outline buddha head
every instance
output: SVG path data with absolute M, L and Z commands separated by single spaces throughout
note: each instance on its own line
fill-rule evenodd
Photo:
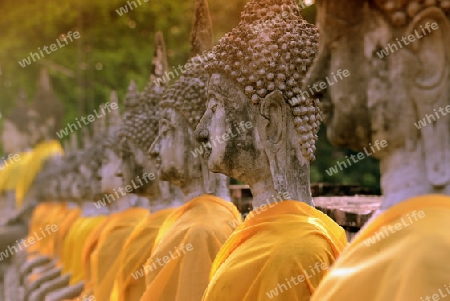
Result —
M 349 69 L 350 80 L 339 82 L 322 91 L 325 117 L 328 138 L 334 145 L 359 150 L 368 148 L 378 140 L 386 140 L 388 147 L 376 151 L 372 156 L 381 159 L 382 185 L 385 192 L 396 190 L 390 183 L 398 187 L 399 179 L 410 187 L 424 187 L 423 191 L 438 192 L 444 187 L 450 185 L 450 135 L 449 130 L 450 118 L 445 117 L 447 107 L 450 103 L 450 1 L 377 0 L 371 1 L 357 1 L 317 0 L 317 20 L 320 33 L 319 53 L 304 84 L 304 88 L 324 81 L 339 69 Z M 433 125 L 421 126 L 420 120 Z
M 125 111 L 123 115 L 123 122 L 120 131 L 120 135 L 122 138 L 122 171 L 124 182 L 130 185 L 133 181 L 138 184 L 135 193 L 149 198 L 151 202 L 159 201 L 163 199 L 167 201 L 171 199 L 169 183 L 160 181 L 157 177 L 156 159 L 149 156 L 148 151 L 156 137 L 158 132 L 159 112 L 159 102 L 166 87 L 164 83 L 156 85 L 156 80 L 163 77 L 167 69 L 167 59 L 165 46 L 163 37 L 161 32 L 157 32 L 155 39 L 155 49 L 152 64 L 150 79 L 143 92 L 139 93 L 134 82 L 130 83 L 125 103 Z M 156 179 L 146 182 L 138 183 L 137 179 L 142 177 L 144 173 L 153 174 Z
M 36 190 L 38 191 L 37 196 L 40 202 L 57 202 L 64 201 L 61 197 L 61 181 L 60 177 L 64 161 L 62 157 L 55 156 L 48 159 L 45 163 L 43 170 L 37 177 L 35 184 Z
M 123 114 L 123 121 L 119 135 L 121 139 L 122 153 L 121 152 L 122 162 L 122 174 L 124 184 L 131 184 L 135 178 L 143 174 L 144 170 L 143 166 L 145 161 L 146 154 L 142 147 L 147 143 L 152 143 L 145 140 L 144 136 L 144 132 L 150 132 L 155 129 L 151 128 L 150 119 L 147 118 L 144 105 L 141 101 L 143 97 L 137 90 L 136 85 L 133 80 L 129 85 L 125 103 L 125 110 Z M 146 188 L 141 187 L 135 192 L 140 193 Z
M 121 124 L 121 116 L 117 109 L 109 114 L 108 122 L 109 120 L 108 131 L 103 144 L 103 157 L 101 169 L 99 173 L 101 177 L 102 193 L 114 193 L 113 190 L 123 186 L 121 164 L 122 164 L 119 131 Z M 110 102 L 118 104 L 118 100 L 116 91 L 112 91 L 110 97 Z
M 24 151 L 31 147 L 31 135 L 28 127 L 33 117 L 30 106 L 26 105 L 26 96 L 23 90 L 20 94 L 15 106 L 10 113 L 4 116 L 3 126 L 1 136 L 1 141 L 5 152 L 10 154 L 17 153 Z
M 21 92 L 15 106 L 9 114 L 5 116 L 3 124 L 3 129 L 0 137 L 6 153 L 19 153 L 33 147 L 40 142 L 54 138 L 57 130 L 59 130 L 61 119 L 63 115 L 63 108 L 52 88 L 50 77 L 46 69 L 41 69 L 38 80 L 35 98 L 32 104 L 27 104 L 25 92 Z
M 299 86 L 312 62 L 317 49 L 318 35 L 315 27 L 301 18 L 300 9 L 294 1 L 252 0 L 247 3 L 242 13 L 239 25 L 221 39 L 206 64 L 206 69 L 211 76 L 209 81 L 207 94 L 208 100 L 206 111 L 195 132 L 197 139 L 206 146 L 205 157 L 208 161 L 208 167 L 215 172 L 220 172 L 249 184 L 254 195 L 279 194 L 288 193 L 292 199 L 297 199 L 308 203 L 312 203 L 309 185 L 309 163 L 314 160 L 315 144 L 321 119 L 319 103 L 316 99 L 303 97 Z
M 206 92 L 208 77 L 199 55 L 212 48 L 212 30 L 207 1 L 199 0 L 196 3 L 196 14 L 191 42 L 191 59 L 187 62 L 185 71 L 173 85 L 166 89 L 160 102 L 159 127 L 159 133 L 150 150 L 150 154 L 157 158 L 160 179 L 171 183 L 181 188 L 186 200 L 204 193 L 210 193 L 225 198 L 229 198 L 229 192 L 225 187 L 228 180 L 222 175 L 215 175 L 208 170 L 206 160 L 201 156 L 197 155 L 197 150 L 203 146 L 194 139 L 194 131 L 206 108 Z
M 99 172 L 101 170 L 104 159 L 104 151 L 107 140 L 104 136 L 107 136 L 106 121 L 104 117 L 94 123 L 92 143 L 89 139 L 85 140 L 85 148 L 79 158 L 78 171 L 82 178 L 84 185 L 84 195 L 86 199 L 92 200 L 97 200 L 102 198 L 101 176 Z
M 75 200 L 72 195 L 72 188 L 74 175 L 73 173 L 73 169 L 67 165 L 68 166 L 64 166 L 61 172 L 60 176 L 59 189 L 59 193 L 62 201 L 66 202 L 71 201 L 78 201 L 80 200 Z

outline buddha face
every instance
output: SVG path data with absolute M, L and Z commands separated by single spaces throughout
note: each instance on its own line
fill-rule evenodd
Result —
M 370 22 L 364 8 L 364 1 L 351 0 L 344 10 L 341 2 L 334 1 L 316 0 L 317 10 L 317 24 L 320 34 L 319 53 L 309 73 L 309 78 L 303 86 L 303 91 L 310 91 L 309 87 L 322 82 L 328 83 L 326 89 L 321 90 L 318 94 L 321 98 L 324 121 L 327 126 L 328 137 L 334 145 L 339 146 L 353 147 L 357 149 L 368 145 L 370 130 L 367 105 L 368 92 L 367 73 L 370 67 L 364 49 L 364 43 L 367 38 L 364 34 L 364 30 Z M 347 69 L 350 74 L 349 78 L 341 80 L 337 75 L 338 71 Z M 347 10 L 347 6 L 351 6 L 353 10 Z
M 156 164 L 159 170 L 159 179 L 163 181 L 168 181 L 177 186 L 183 186 L 187 183 L 194 177 L 201 173 L 201 167 L 200 158 L 193 156 L 191 152 L 199 147 L 198 143 L 194 140 L 193 133 L 194 132 L 190 125 L 183 115 L 175 109 L 170 107 L 166 107 L 161 112 L 160 119 L 159 132 L 157 137 L 150 149 L 150 155 L 156 158 Z
M 210 80 L 208 88 L 208 102 L 207 109 L 196 130 L 195 135 L 198 141 L 205 147 L 204 157 L 208 160 L 208 167 L 211 171 L 224 174 L 248 183 L 252 184 L 271 177 L 269 163 L 264 149 L 263 140 L 259 135 L 256 124 L 265 122 L 258 110 L 258 106 L 253 104 L 236 84 L 222 75 L 214 74 Z
M 79 168 L 80 176 L 80 178 L 83 184 L 80 184 L 84 187 L 82 189 L 83 191 L 83 195 L 86 197 L 93 197 L 93 196 L 101 193 L 101 184 L 99 178 L 88 164 L 81 164 Z
M 49 198 L 55 200 L 60 198 L 60 179 L 56 177 L 54 177 L 49 181 L 49 185 L 46 188 L 44 193 L 43 194 L 44 198 L 49 199 Z
M 156 158 L 151 157 L 147 154 L 147 150 L 143 150 L 140 146 L 133 142 L 128 140 L 126 143 L 129 150 L 124 156 L 123 160 L 122 169 L 124 182 L 127 184 L 131 184 L 133 180 L 136 185 L 141 185 L 137 180 L 138 177 L 142 178 L 144 173 L 152 174 L 157 174 Z M 144 187 L 139 187 L 138 194 L 145 196 L 149 195 L 153 195 L 154 190 L 158 188 L 158 183 L 157 179 L 152 181 L 148 181 L 148 183 L 144 183 Z
M 0 137 L 2 142 L 3 147 L 5 152 L 11 154 L 21 152 L 25 150 L 29 147 L 29 142 L 30 136 L 29 138 L 27 134 L 20 131 L 18 127 L 12 122 L 6 119 L 3 124 L 3 130 Z
M 77 199 L 81 199 L 85 192 L 83 180 L 80 174 L 76 173 L 78 174 L 74 174 L 71 189 L 71 194 L 73 198 Z
M 122 174 L 122 161 L 119 157 L 114 151 L 110 149 L 106 149 L 104 153 L 104 159 L 101 170 L 100 175 L 101 173 L 101 189 L 103 193 L 114 193 L 114 189 L 118 189 L 118 188 L 122 187 L 123 183 Z
M 72 173 L 68 172 L 61 176 L 60 189 L 60 194 L 62 198 L 66 201 L 70 200 L 72 199 L 71 190 L 72 185 L 73 181 Z
M 436 7 L 423 8 L 414 18 L 409 18 L 405 25 L 395 25 L 388 15 L 368 1 L 351 0 L 345 5 L 336 0 L 317 0 L 317 20 L 320 33 L 320 51 L 309 73 L 306 86 L 331 79 L 337 71 L 347 69 L 350 73 L 350 77 L 328 87 L 323 101 L 328 137 L 333 144 L 360 150 L 379 139 L 387 141 L 390 147 L 373 155 L 380 158 L 398 148 L 406 148 L 407 139 L 414 141 L 422 138 L 413 124 L 432 111 L 448 104 L 448 58 L 450 54 L 450 37 L 448 33 L 449 23 L 442 10 Z M 430 30 L 432 23 L 439 30 Z M 422 100 L 427 98 L 427 106 Z
M 127 150 L 122 152 L 122 169 L 123 181 L 125 185 L 130 184 L 135 177 L 140 173 L 138 170 L 141 169 L 141 163 L 135 154 L 134 145 L 131 141 L 122 142 L 124 143 L 124 149 L 128 149 Z

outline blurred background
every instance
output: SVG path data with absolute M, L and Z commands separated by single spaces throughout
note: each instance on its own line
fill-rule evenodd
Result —
M 45 66 L 50 75 L 54 91 L 63 103 L 65 112 L 62 125 L 64 125 L 90 113 L 102 103 L 108 101 L 110 91 L 117 89 L 120 99 L 124 99 L 129 81 L 134 79 L 139 89 L 143 89 L 149 78 L 153 49 L 154 33 L 159 30 L 163 32 L 168 52 L 170 67 L 185 63 L 189 57 L 189 40 L 195 1 L 177 0 L 151 1 L 133 0 L 139 6 L 121 15 L 117 12 L 128 4 L 125 0 L 30 0 L 24 1 L 0 0 L 0 8 L 2 15 L 0 22 L 0 114 L 5 116 L 14 105 L 22 89 L 31 101 L 35 95 L 38 76 L 41 68 Z M 347 149 L 337 149 L 331 146 L 326 137 L 326 131 L 322 124 L 317 147 L 316 159 L 311 168 L 312 182 L 339 184 L 358 184 L 376 194 L 380 194 L 379 179 L 380 175 L 378 161 L 369 157 L 331 176 L 325 172 L 354 152 Z M 214 30 L 214 38 L 216 42 L 238 23 L 242 9 L 247 0 L 231 0 L 227 1 L 209 1 Z M 18 62 L 28 57 L 31 52 L 37 53 L 39 48 L 48 47 L 69 31 L 80 33 L 80 38 L 49 54 L 25 67 L 21 67 Z M 315 22 L 315 7 L 312 1 L 305 1 L 307 8 L 303 10 L 304 17 L 310 22 Z M 0 143 L 0 158 L 4 155 L 3 148 Z M 3 124 L 0 117 L 0 131 Z

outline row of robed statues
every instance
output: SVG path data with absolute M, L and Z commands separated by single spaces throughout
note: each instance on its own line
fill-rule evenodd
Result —
M 12 255 L 3 276 L 5 283 L 17 283 L 3 287 L 10 300 L 189 301 L 261 301 L 265 300 L 314 301 L 381 301 L 432 300 L 449 295 L 450 264 L 446 260 L 450 250 L 450 237 L 447 232 L 450 219 L 450 116 L 450 11 L 450 1 L 358 1 L 316 0 L 318 28 L 304 20 L 295 0 L 249 0 L 241 14 L 241 22 L 214 45 L 207 0 L 197 0 L 191 40 L 191 56 L 179 78 L 170 84 L 164 81 L 169 71 L 163 34 L 156 33 L 151 77 L 142 92 L 131 81 L 121 114 L 117 109 L 95 122 L 92 134 L 82 131 L 82 147 L 78 146 L 77 133 L 72 133 L 71 142 L 64 150 L 47 134 L 57 128 L 58 118 L 44 115 L 38 108 L 28 109 L 26 116 L 16 119 L 20 106 L 6 118 L 5 127 L 12 138 L 4 142 L 10 154 L 19 153 L 21 159 L 10 163 L 0 173 L 1 210 L 8 213 L 2 221 L 1 248 Z M 322 121 L 327 125 L 327 138 L 335 145 L 360 151 L 377 148 L 370 154 L 380 160 L 383 201 L 379 210 L 349 244 L 344 229 L 315 206 L 310 187 L 310 163 L 315 160 L 317 135 Z M 248 184 L 253 195 L 251 212 L 244 219 L 230 199 L 229 177 Z M 46 71 L 41 74 L 41 95 L 54 100 Z M 408 45 L 399 42 L 417 32 L 428 32 Z M 120 102 L 114 91 L 107 106 Z M 61 113 L 55 104 L 51 114 Z M 425 118 L 429 124 L 417 126 Z M 379 54 L 390 49 L 387 57 Z

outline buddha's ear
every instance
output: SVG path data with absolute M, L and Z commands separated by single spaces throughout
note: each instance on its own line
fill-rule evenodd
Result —
M 287 182 L 286 172 L 288 163 L 286 159 L 287 147 L 287 105 L 281 92 L 279 91 L 274 91 L 261 100 L 260 105 L 260 113 L 263 118 L 259 118 L 257 125 L 260 138 L 265 147 L 265 151 L 269 162 L 275 189 L 280 192 L 288 191 L 286 186 Z
M 260 129 L 259 130 L 260 135 L 267 147 L 271 147 L 273 152 L 276 152 L 279 148 L 281 144 L 286 138 L 286 104 L 283 97 L 282 93 L 279 91 L 274 91 L 261 100 L 260 105 L 260 113 L 266 120 L 265 125 L 259 125 Z
M 448 78 L 450 70 L 450 23 L 442 10 L 434 7 L 424 10 L 415 17 L 406 32 L 407 36 L 412 35 L 416 36 L 416 40 L 408 45 L 409 49 L 414 55 L 415 73 L 411 72 L 408 79 L 408 92 L 416 113 L 416 120 L 420 120 L 440 107 L 445 107 L 448 103 Z M 425 164 L 425 172 L 431 185 L 436 186 L 446 185 L 450 180 L 450 136 L 448 132 L 448 119 L 437 117 L 432 126 L 422 127 L 419 132 L 422 141 Z
M 439 85 L 444 79 L 450 58 L 450 28 L 449 21 L 444 13 L 440 8 L 432 7 L 421 11 L 413 20 L 405 33 L 406 39 L 411 35 L 415 35 L 415 41 L 409 44 L 410 49 L 417 57 L 419 65 L 419 69 L 415 75 L 415 85 L 424 88 L 430 88 Z

